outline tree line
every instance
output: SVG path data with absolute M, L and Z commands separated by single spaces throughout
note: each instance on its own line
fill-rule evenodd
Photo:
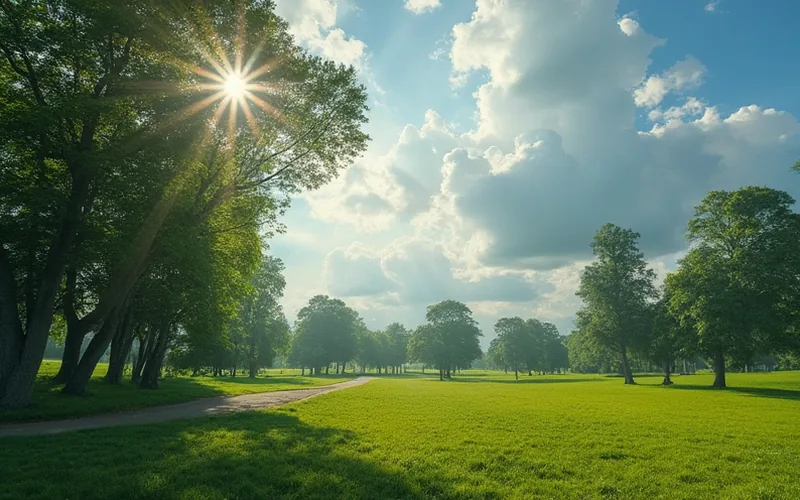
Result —
M 482 358 L 480 339 L 483 335 L 469 307 L 455 300 L 445 300 L 429 306 L 426 312 L 426 322 L 411 330 L 398 323 L 392 323 L 383 330 L 369 330 L 358 313 L 339 299 L 318 295 L 299 311 L 287 359 L 289 365 L 300 368 L 302 374 L 345 373 L 350 366 L 350 372 L 402 373 L 407 364 L 421 364 L 423 373 L 427 367 L 436 370 L 440 380 L 452 378 L 458 371 L 471 368 L 474 362 Z M 490 368 L 518 371 L 549 373 L 565 371 L 568 366 L 568 357 L 564 339 L 554 325 L 533 319 L 525 320 L 514 318 L 501 318 L 495 326 L 496 336 L 484 358 Z
M 109 2 L 57 0 L 45 2 L 0 2 L 0 348 L 0 407 L 19 407 L 28 404 L 49 339 L 63 341 L 63 359 L 56 380 L 67 394 L 82 394 L 100 358 L 110 350 L 107 382 L 120 383 L 126 359 L 134 358 L 132 378 L 145 388 L 156 387 L 167 353 L 177 365 L 191 367 L 245 364 L 252 374 L 288 341 L 288 326 L 275 302 L 274 260 L 264 259 L 268 238 L 283 230 L 280 220 L 292 194 L 326 184 L 366 148 L 366 90 L 357 82 L 355 70 L 311 55 L 296 45 L 271 1 L 225 0 L 169 3 L 140 0 Z M 223 82 L 232 75 L 248 82 L 241 95 L 226 94 Z
M 656 287 L 655 274 L 638 248 L 639 233 L 608 224 L 600 228 L 591 243 L 596 260 L 582 271 L 578 294 L 583 303 L 576 320 L 577 330 L 567 340 L 570 362 L 575 369 L 592 369 L 615 358 L 626 384 L 634 383 L 632 360 L 663 367 L 665 385 L 672 384 L 671 377 L 680 361 L 700 357 L 706 360 L 715 372 L 714 387 L 726 388 L 726 371 L 730 366 L 749 367 L 760 357 L 773 356 L 783 367 L 796 368 L 800 345 L 800 215 L 792 211 L 793 198 L 785 192 L 765 187 L 747 187 L 734 191 L 711 191 L 697 207 L 687 229 L 689 249 L 675 271 L 668 273 L 662 287 Z
M 380 373 L 401 373 L 407 363 L 421 363 L 425 366 L 437 369 L 441 379 L 450 378 L 456 370 L 469 368 L 474 360 L 481 356 L 479 338 L 483 335 L 466 304 L 452 300 L 446 300 L 428 307 L 426 316 L 427 322 L 411 331 L 398 323 L 392 323 L 383 330 L 369 330 L 358 313 L 339 299 L 319 295 L 314 297 L 299 312 L 293 335 L 288 359 L 290 365 L 300 367 L 303 374 L 329 373 L 331 366 L 335 373 L 345 373 L 348 366 L 363 373 L 370 369 Z
M 520 371 L 527 372 L 529 376 L 534 372 L 545 374 L 565 371 L 569 366 L 569 361 L 567 348 L 555 325 L 532 318 L 527 320 L 517 317 L 499 319 L 495 325 L 496 338 L 491 341 L 487 354 L 488 367 L 514 372 L 515 377 L 518 381 Z

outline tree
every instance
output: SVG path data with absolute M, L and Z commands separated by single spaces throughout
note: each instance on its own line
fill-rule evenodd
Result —
M 417 328 L 409 341 L 409 357 L 414 360 L 437 367 L 439 371 L 440 379 L 451 378 L 453 372 L 457 369 L 465 369 L 470 367 L 472 362 L 481 356 L 479 339 L 482 335 L 473 317 L 470 309 L 463 303 L 452 300 L 446 300 L 428 307 L 426 317 L 427 323 Z
M 292 359 L 303 367 L 310 367 L 314 373 L 336 361 L 343 366 L 356 356 L 357 342 L 357 333 L 363 329 L 363 321 L 355 310 L 350 308 L 340 299 L 331 298 L 326 295 L 317 295 L 309 300 L 308 304 L 299 311 L 292 346 Z
M 388 325 L 385 331 L 388 338 L 388 342 L 389 353 L 387 366 L 391 366 L 398 373 L 407 360 L 408 344 L 411 334 L 401 323 L 393 323 Z
M 664 369 L 665 376 L 662 385 L 672 385 L 671 374 L 675 372 L 675 365 L 679 357 L 685 359 L 694 354 L 697 341 L 695 330 L 691 326 L 683 325 L 669 312 L 670 292 L 666 290 L 661 299 L 652 305 L 651 321 L 652 327 L 650 340 L 649 355 L 651 360 Z
M 254 291 L 242 303 L 240 316 L 240 327 L 245 361 L 250 378 L 255 378 L 258 369 L 271 366 L 276 355 L 287 350 L 289 343 L 289 326 L 278 302 L 282 296 L 286 283 L 282 273 L 284 267 L 281 259 L 266 255 L 251 282 Z
M 565 342 L 568 352 L 568 361 L 570 369 L 574 372 L 585 373 L 610 373 L 615 371 L 619 372 L 619 355 L 612 350 L 605 346 L 600 344 L 588 331 L 579 329 L 573 332 L 567 337 Z
M 713 387 L 726 388 L 726 357 L 741 363 L 749 363 L 756 354 L 785 348 L 794 342 L 792 326 L 796 324 L 796 311 L 799 303 L 800 253 L 798 249 L 800 221 L 791 208 L 794 201 L 787 193 L 763 187 L 746 187 L 733 192 L 712 190 L 696 208 L 694 218 L 689 222 L 688 235 L 693 247 L 680 262 L 679 270 L 667 276 L 666 285 L 670 292 L 669 309 L 684 327 L 696 329 L 699 350 L 713 359 L 715 378 Z
M 0 101 L 14 104 L 0 107 L 0 235 L 0 406 L 21 406 L 28 402 L 60 295 L 67 328 L 62 377 L 71 393 L 82 393 L 90 370 L 117 335 L 139 283 L 161 260 L 161 251 L 172 243 L 169 228 L 184 228 L 190 233 L 264 228 L 265 236 L 280 228 L 277 219 L 296 191 L 318 187 L 333 178 L 363 150 L 369 137 L 360 130 L 366 119 L 366 92 L 357 82 L 355 70 L 305 54 L 289 36 L 286 23 L 274 15 L 272 2 L 209 0 L 191 8 L 136 0 L 121 5 L 101 2 L 1 2 L 0 7 Z M 226 98 L 212 72 L 227 65 L 231 59 L 248 81 L 248 107 Z M 172 336 L 157 339 L 153 370 Z M 83 339 L 94 333 L 83 358 L 78 360 Z M 230 54 L 208 49 L 211 45 L 229 48 Z M 158 331 L 177 332 L 177 324 Z M 207 19 L 214 17 L 213 34 Z
M 530 371 L 531 367 L 526 362 L 530 362 L 530 358 L 529 353 L 535 349 L 534 343 L 535 341 L 533 333 L 526 322 L 522 318 L 516 317 L 511 318 L 502 318 L 497 321 L 494 328 L 497 335 L 497 342 L 495 345 L 498 354 L 503 361 L 503 365 L 513 370 L 517 381 L 519 377 L 519 370 L 523 369 L 527 366 Z
M 445 372 L 444 367 L 446 363 L 446 348 L 443 337 L 438 329 L 430 324 L 424 324 L 415 329 L 408 343 L 408 358 L 412 361 L 418 362 L 424 365 L 436 367 L 439 371 L 439 376 L 440 380 L 444 380 Z
M 635 384 L 628 357 L 631 349 L 642 348 L 647 338 L 647 325 L 648 303 L 657 295 L 654 286 L 655 272 L 649 269 L 642 253 L 638 250 L 637 243 L 640 234 L 605 223 L 594 237 L 592 247 L 596 260 L 582 271 L 579 290 L 576 294 L 584 301 L 577 315 L 577 325 L 600 344 L 616 351 L 620 357 L 621 365 L 626 384 Z

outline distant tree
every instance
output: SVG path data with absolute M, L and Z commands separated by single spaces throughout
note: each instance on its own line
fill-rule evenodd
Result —
M 409 339 L 408 348 L 408 359 L 413 362 L 417 362 L 429 367 L 436 367 L 439 371 L 439 378 L 443 381 L 445 372 L 443 368 L 446 364 L 447 355 L 446 348 L 443 337 L 440 331 L 431 324 L 423 324 L 416 328 Z
M 515 379 L 518 380 L 519 376 L 519 371 L 526 368 L 527 353 L 534 348 L 534 340 L 533 333 L 528 325 L 522 318 L 516 317 L 510 318 L 502 318 L 497 321 L 494 328 L 498 338 L 494 340 L 497 353 L 503 361 L 503 364 L 514 371 Z
M 487 367 L 501 370 L 508 371 L 508 366 L 505 360 L 505 354 L 503 351 L 502 339 L 496 337 L 491 341 L 488 349 L 484 357 Z
M 632 349 L 640 348 L 646 341 L 648 302 L 657 295 L 654 287 L 655 273 L 649 268 L 637 245 L 639 234 L 611 224 L 604 224 L 593 239 L 592 247 L 596 260 L 581 272 L 581 282 L 577 294 L 584 302 L 577 316 L 577 325 L 603 345 L 616 351 L 620 357 L 621 365 L 626 384 L 635 384 L 628 356 Z
M 411 334 L 401 323 L 392 323 L 385 330 L 389 343 L 388 347 L 390 351 L 388 358 L 388 366 L 391 366 L 394 372 L 399 372 L 404 364 L 407 362 L 408 344 Z
M 711 191 L 695 210 L 695 216 L 689 223 L 688 235 L 693 247 L 680 262 L 679 270 L 667 276 L 666 284 L 670 294 L 669 310 L 684 326 L 696 328 L 699 350 L 713 359 L 715 375 L 713 387 L 726 388 L 726 358 L 747 365 L 758 353 L 785 350 L 796 344 L 797 312 L 800 300 L 800 218 L 790 210 L 794 200 L 785 192 L 762 187 L 748 187 L 733 191 Z
M 439 371 L 440 379 L 451 378 L 453 372 L 457 369 L 466 369 L 470 367 L 472 362 L 481 356 L 479 339 L 482 335 L 473 317 L 470 309 L 463 303 L 452 300 L 446 300 L 434 305 L 429 306 L 426 315 L 427 323 L 416 330 L 409 340 L 409 356 L 412 360 L 436 367 Z
M 284 266 L 280 259 L 267 255 L 252 280 L 253 292 L 243 301 L 238 326 L 241 336 L 240 344 L 243 350 L 243 356 L 251 379 L 255 377 L 259 369 L 272 366 L 275 356 L 286 351 L 289 345 L 289 325 L 278 302 L 282 296 L 286 283 L 282 273 Z
M 308 304 L 299 311 L 295 334 L 292 339 L 292 359 L 302 367 L 309 367 L 314 373 L 319 373 L 320 369 L 336 362 L 343 366 L 356 356 L 357 342 L 357 334 L 362 327 L 363 323 L 357 312 L 350 308 L 340 299 L 331 298 L 326 295 L 318 295 L 309 300 Z

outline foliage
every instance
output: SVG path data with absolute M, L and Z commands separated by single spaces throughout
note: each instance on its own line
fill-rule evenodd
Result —
M 361 129 L 366 120 L 366 94 L 353 69 L 309 55 L 295 44 L 284 21 L 275 15 L 273 2 L 212 0 L 187 5 L 135 0 L 123 4 L 67 0 L 47 2 L 3 2 L 0 6 L 0 177 L 0 405 L 19 406 L 27 403 L 55 313 L 64 316 L 67 325 L 62 380 L 71 394 L 84 392 L 95 363 L 110 344 L 114 360 L 128 357 L 132 330 L 145 348 L 151 388 L 176 334 L 206 345 L 227 348 L 228 329 L 256 265 L 250 257 L 258 255 L 266 238 L 283 229 L 279 221 L 292 194 L 326 184 L 363 151 L 369 138 Z M 229 61 L 250 79 L 249 103 L 239 103 L 215 91 L 214 72 L 225 73 Z M 163 310 L 151 308 L 141 290 L 157 290 Z M 79 363 L 77 347 L 90 333 L 96 333 Z M 133 324 L 125 319 L 131 310 L 142 311 Z
M 479 339 L 482 335 L 477 323 L 472 316 L 472 311 L 463 303 L 452 300 L 446 300 L 428 307 L 426 317 L 427 323 L 417 328 L 408 343 L 409 358 L 414 361 L 420 362 L 437 368 L 441 378 L 450 378 L 455 370 L 469 368 L 474 360 L 479 358 L 481 354 Z
M 499 319 L 495 326 L 496 338 L 492 340 L 489 350 L 489 357 L 493 365 L 502 369 L 514 371 L 516 377 L 519 371 L 527 371 L 530 376 L 533 371 L 544 373 L 552 373 L 558 370 L 566 369 L 569 365 L 568 352 L 556 327 L 550 323 L 543 323 L 535 319 L 524 320 L 518 317 Z
M 344 364 L 356 357 L 357 341 L 357 333 L 364 328 L 363 321 L 355 310 L 350 308 L 340 299 L 331 298 L 326 295 L 317 295 L 309 300 L 308 304 L 299 311 L 292 342 L 291 358 L 297 366 L 306 367 L 316 370 L 335 362 Z
M 797 251 L 797 243 L 800 239 L 800 216 L 790 211 L 794 200 L 785 192 L 759 187 L 747 187 L 736 191 L 711 191 L 695 210 L 695 216 L 689 223 L 689 237 L 694 246 L 681 261 L 679 270 L 667 277 L 666 284 L 670 295 L 669 308 L 682 325 L 696 329 L 699 350 L 713 358 L 717 377 L 713 385 L 725 388 L 725 368 L 727 356 L 735 362 L 748 363 L 758 354 L 786 349 L 796 343 L 797 306 L 800 302 L 800 255 Z
M 582 271 L 580 285 L 577 295 L 582 299 L 583 304 L 577 315 L 577 326 L 595 339 L 599 344 L 619 353 L 626 385 L 634 382 L 629 363 L 629 351 L 643 350 L 647 341 L 648 305 L 657 295 L 654 287 L 655 273 L 649 269 L 642 253 L 638 250 L 637 243 L 640 234 L 606 223 L 596 234 L 592 243 L 592 247 L 596 260 Z

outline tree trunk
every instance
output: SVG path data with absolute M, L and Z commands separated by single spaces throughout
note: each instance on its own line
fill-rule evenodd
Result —
M 518 380 L 519 378 L 518 371 L 519 370 L 515 369 L 515 380 Z
M 725 356 L 723 351 L 718 351 L 714 359 L 714 363 L 715 379 L 713 383 L 713 387 L 725 389 L 726 387 L 726 377 Z
M 528 376 L 532 376 L 532 371 L 530 370 L 528 370 Z
M 628 358 L 627 352 L 627 348 L 623 347 L 621 350 L 622 365 L 623 371 L 623 375 L 625 380 L 624 384 L 635 384 L 635 382 L 631 370 Z
M 169 339 L 171 325 L 167 324 L 159 330 L 157 340 L 153 350 L 145 363 L 139 387 L 143 389 L 158 389 L 158 380 L 161 374 L 161 370 Z
M 662 380 L 662 385 L 668 386 L 673 384 L 673 382 L 671 378 L 672 367 L 670 362 L 666 362 L 668 363 L 665 363 L 665 376 L 663 382 Z
M 146 361 L 155 345 L 155 331 L 152 327 L 148 327 L 146 334 L 140 336 L 140 341 L 137 356 L 134 362 L 131 378 L 132 383 L 138 384 L 141 380 L 142 371 Z
M 56 383 L 66 383 L 72 375 L 80 360 L 82 344 L 85 338 L 85 333 L 79 331 L 75 328 L 68 325 L 65 339 L 64 348 L 62 355 L 62 361 L 59 370 L 52 380 Z
M 257 364 L 255 361 L 251 361 L 249 369 L 249 378 L 251 379 L 255 379 L 258 368 Z
M 115 309 L 104 322 L 103 326 L 94 336 L 90 342 L 80 361 L 64 387 L 61 391 L 66 394 L 81 395 L 85 393 L 89 381 L 99 361 L 108 348 L 118 328 L 120 313 Z
M 440 381 L 444 380 L 444 369 L 440 367 L 439 369 L 439 373 Z
M 13 270 L 4 246 L 0 244 L 0 336 L 0 352 L 7 351 L 2 360 L 4 365 L 9 362 L 5 369 L 0 368 L 0 407 L 17 408 L 27 405 L 33 392 L 35 380 L 43 358 L 53 318 L 56 298 L 60 289 L 68 254 L 74 242 L 82 210 L 89 195 L 90 178 L 85 168 L 79 168 L 74 171 L 70 195 L 64 210 L 59 229 L 55 235 L 49 248 L 32 312 L 28 311 L 30 321 L 26 324 L 24 337 L 16 301 L 16 288 L 8 282 L 14 280 Z M 9 319 L 12 315 L 17 317 L 16 321 Z
M 133 337 L 133 323 L 132 319 L 133 307 L 129 306 L 127 311 L 121 323 L 118 327 L 111 344 L 111 349 L 108 369 L 104 379 L 108 383 L 117 385 L 121 384 L 125 367 L 132 347 Z
M 305 367 L 301 367 L 301 376 L 304 376 L 305 374 Z

